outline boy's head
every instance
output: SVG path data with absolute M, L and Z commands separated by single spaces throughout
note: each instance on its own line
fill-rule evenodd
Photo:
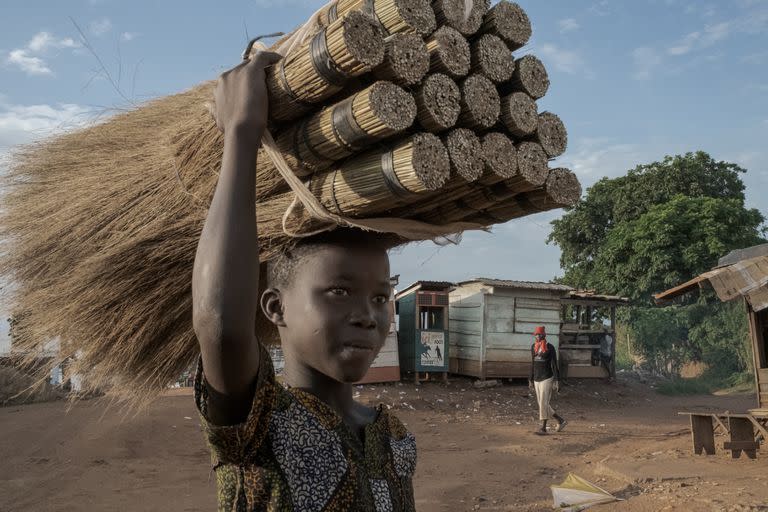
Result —
M 268 288 L 261 297 L 262 310 L 269 320 L 278 328 L 286 360 L 319 372 L 340 382 L 355 382 L 363 377 L 383 345 L 390 326 L 390 309 L 388 304 L 390 293 L 388 248 L 392 245 L 384 238 L 357 230 L 337 229 L 331 232 L 300 241 L 268 265 Z

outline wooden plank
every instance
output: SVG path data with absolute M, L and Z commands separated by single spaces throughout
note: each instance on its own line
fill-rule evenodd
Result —
M 703 454 L 710 455 L 715 455 L 714 429 L 711 415 L 690 414 L 690 419 L 693 447 L 694 454 L 699 455 Z
M 724 442 L 723 447 L 727 450 L 742 450 L 746 451 L 751 450 L 755 450 L 759 449 L 759 443 L 752 441 L 731 441 L 729 442 Z
M 730 442 L 739 447 L 744 442 L 755 443 L 755 437 L 752 423 L 749 419 L 730 416 L 728 420 L 730 428 Z M 747 448 L 737 448 L 732 448 L 732 458 L 739 458 L 743 452 L 751 459 L 756 459 L 756 448 L 749 447 Z
M 759 378 L 760 382 L 768 382 L 768 368 L 760 368 L 758 371 Z
M 471 360 L 454 357 L 449 358 L 449 371 L 454 374 L 475 377 L 481 377 L 481 369 L 480 362 L 476 360 Z

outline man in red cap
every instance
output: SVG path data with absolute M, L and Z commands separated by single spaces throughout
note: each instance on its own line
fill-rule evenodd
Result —
M 539 408 L 539 418 L 542 422 L 540 429 L 534 432 L 538 435 L 547 435 L 547 422 L 551 417 L 558 422 L 556 432 L 561 432 L 567 423 L 562 417 L 557 414 L 550 404 L 552 393 L 559 391 L 559 370 L 557 362 L 556 348 L 546 340 L 545 326 L 537 326 L 534 331 L 535 340 L 531 348 L 532 362 L 529 386 L 535 389 Z

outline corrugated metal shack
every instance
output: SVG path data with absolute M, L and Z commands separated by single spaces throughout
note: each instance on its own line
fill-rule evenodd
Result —
M 558 348 L 561 319 L 561 299 L 569 294 L 573 288 L 563 285 L 549 283 L 478 278 L 457 284 L 450 294 L 449 307 L 450 344 L 449 351 L 450 372 L 482 379 L 528 377 L 530 372 L 532 333 L 537 324 L 546 326 L 548 341 Z

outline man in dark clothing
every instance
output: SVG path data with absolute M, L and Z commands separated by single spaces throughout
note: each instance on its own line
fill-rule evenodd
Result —
M 551 417 L 558 422 L 556 432 L 562 431 L 567 423 L 562 417 L 557 414 L 550 404 L 552 391 L 559 392 L 559 370 L 557 362 L 556 348 L 546 340 L 545 326 L 537 326 L 534 332 L 535 340 L 531 348 L 532 364 L 529 386 L 535 389 L 539 410 L 539 418 L 542 422 L 540 429 L 534 432 L 538 435 L 547 435 L 547 422 Z

